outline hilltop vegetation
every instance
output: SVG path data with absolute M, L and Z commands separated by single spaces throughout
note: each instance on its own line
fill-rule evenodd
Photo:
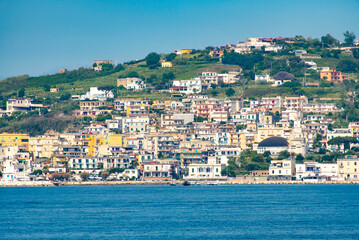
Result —
M 172 98 L 170 94 L 162 91 L 170 88 L 173 80 L 189 79 L 197 76 L 205 71 L 214 71 L 220 73 L 231 71 L 241 71 L 240 80 L 233 84 L 219 84 L 202 93 L 219 98 L 235 98 L 254 99 L 267 96 L 296 96 L 305 95 L 318 101 L 322 98 L 329 98 L 345 109 L 345 121 L 354 120 L 359 120 L 359 103 L 354 93 L 359 87 L 358 79 L 359 63 L 359 50 L 354 48 L 348 51 L 341 51 L 338 47 L 353 46 L 353 35 L 347 34 L 345 44 L 340 45 L 339 41 L 328 34 L 320 39 L 306 39 L 300 36 L 290 38 L 290 41 L 274 40 L 274 42 L 281 45 L 283 49 L 276 52 L 266 52 L 264 48 L 260 49 L 252 49 L 251 54 L 239 54 L 224 47 L 216 48 L 224 52 L 224 57 L 212 57 L 208 54 L 215 48 L 209 47 L 203 50 L 197 50 L 193 49 L 191 53 L 179 55 L 174 53 L 164 54 L 150 53 L 143 59 L 128 62 L 114 66 L 110 64 L 104 65 L 102 71 L 97 72 L 92 69 L 82 68 L 68 72 L 36 77 L 26 75 L 0 80 L 0 107 L 5 108 L 8 98 L 23 96 L 33 98 L 35 102 L 51 106 L 51 112 L 38 113 L 19 113 L 0 119 L 0 131 L 7 131 L 28 132 L 32 134 L 42 133 L 52 128 L 58 131 L 67 131 L 72 128 L 80 128 L 84 123 L 72 115 L 73 110 L 78 109 L 77 103 L 70 100 L 72 94 L 83 94 L 88 91 L 90 87 L 99 87 L 114 91 L 115 97 L 138 97 L 152 100 Z M 331 83 L 320 79 L 318 72 L 311 69 L 304 62 L 313 60 L 317 66 L 340 70 L 349 78 L 342 83 Z M 292 82 L 279 87 L 273 87 L 269 84 L 253 82 L 255 75 L 268 74 L 273 76 L 279 72 L 287 72 L 293 75 Z M 149 88 L 144 91 L 134 91 L 125 89 L 116 85 L 116 79 L 126 77 L 137 77 L 143 79 Z M 294 54 L 294 50 L 306 50 L 310 58 L 302 59 Z M 170 68 L 161 68 L 159 60 L 171 61 L 174 66 Z M 303 84 L 313 82 L 319 84 L 319 87 L 308 87 Z M 59 92 L 49 92 L 50 88 L 59 88 Z

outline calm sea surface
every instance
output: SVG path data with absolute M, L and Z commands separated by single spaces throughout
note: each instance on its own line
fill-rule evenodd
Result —
M 359 239 L 359 185 L 238 185 L 236 186 L 92 186 L 33 188 L 0 188 L 0 239 L 165 239 Z

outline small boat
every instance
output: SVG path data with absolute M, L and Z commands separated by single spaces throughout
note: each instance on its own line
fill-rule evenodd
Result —
M 197 186 L 201 186 L 202 185 L 198 182 L 197 181 L 195 185 Z
M 217 182 L 211 182 L 207 183 L 207 185 L 216 186 L 214 185 L 219 185 L 219 181 L 215 181 Z
M 52 182 L 54 186 L 59 186 L 61 184 L 58 182 Z
M 190 186 L 192 184 L 190 182 L 186 181 L 184 181 L 183 184 L 183 186 Z

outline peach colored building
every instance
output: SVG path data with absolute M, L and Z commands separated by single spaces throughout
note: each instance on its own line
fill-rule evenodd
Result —
M 327 81 L 334 82 L 341 82 L 346 79 L 346 75 L 345 75 L 338 71 L 334 70 L 326 70 L 324 71 L 320 71 L 320 78 Z

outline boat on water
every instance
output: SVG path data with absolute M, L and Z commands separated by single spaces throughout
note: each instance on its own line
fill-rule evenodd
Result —
M 52 182 L 54 186 L 59 186 L 61 184 L 58 182 Z
M 192 184 L 190 182 L 186 181 L 184 181 L 182 185 L 185 186 L 190 186 Z
M 219 181 L 218 180 L 215 182 L 208 182 L 207 185 L 215 186 L 219 185 Z

